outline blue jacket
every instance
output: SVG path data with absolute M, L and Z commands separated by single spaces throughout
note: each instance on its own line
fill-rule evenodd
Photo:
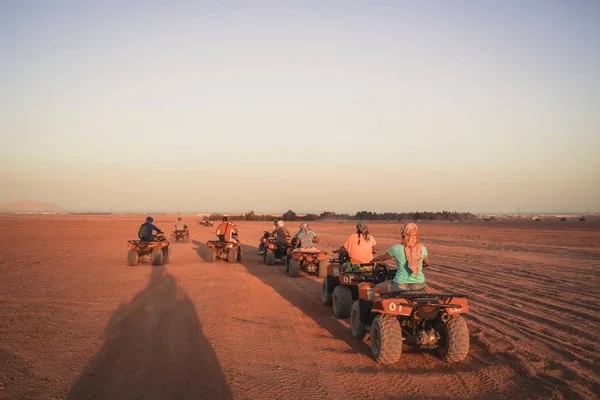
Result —
M 149 234 L 150 235 L 145 238 L 142 239 L 153 240 L 154 238 L 153 232 L 155 231 L 158 233 L 162 233 L 162 231 L 157 227 L 151 223 L 147 221 L 144 224 L 147 226 Z

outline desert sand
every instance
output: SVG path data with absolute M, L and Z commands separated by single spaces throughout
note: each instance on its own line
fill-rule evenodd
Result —
M 567 221 L 424 222 L 419 224 L 423 242 L 428 248 L 432 265 L 425 273 L 433 290 L 453 291 L 469 295 L 470 354 L 463 363 L 449 365 L 432 353 L 405 347 L 400 363 L 392 367 L 381 367 L 372 360 L 368 343 L 352 339 L 347 320 L 337 320 L 320 299 L 321 280 L 312 276 L 287 277 L 281 264 L 265 266 L 256 249 L 262 230 L 272 228 L 271 222 L 239 222 L 244 261 L 233 265 L 221 260 L 211 264 L 205 262 L 206 241 L 214 238 L 213 229 L 194 225 L 195 218 L 187 218 L 192 231 L 190 244 L 173 243 L 173 262 L 163 267 L 126 265 L 126 239 L 134 239 L 143 216 L 29 215 L 0 215 L 0 398 L 202 399 L 223 398 L 250 399 L 287 398 L 365 399 L 369 398 L 488 399 L 593 399 L 600 393 L 599 314 L 600 221 Z M 320 247 L 331 252 L 354 230 L 352 223 L 318 222 L 310 224 L 322 239 Z M 398 241 L 399 223 L 370 223 L 380 253 Z M 176 216 L 156 216 L 155 223 L 164 230 L 171 229 Z M 298 223 L 287 223 L 292 231 Z

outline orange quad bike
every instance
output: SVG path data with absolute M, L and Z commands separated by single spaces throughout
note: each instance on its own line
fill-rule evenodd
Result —
M 140 240 L 128 240 L 128 246 L 130 249 L 127 253 L 127 259 L 128 265 L 133 266 L 139 265 L 140 259 L 149 259 L 153 265 L 161 265 L 164 263 L 171 263 L 172 252 L 169 246 L 169 242 L 166 238 L 164 234 L 158 234 L 154 240 L 149 242 Z
M 338 254 L 338 258 L 329 260 L 331 264 L 327 268 L 327 276 L 323 279 L 322 288 L 322 302 L 327 305 L 332 305 L 333 313 L 336 318 L 348 318 L 351 313 L 353 302 L 358 300 L 358 285 L 363 282 L 371 282 L 376 284 L 384 281 L 387 279 L 392 279 L 395 273 L 395 269 L 390 269 L 385 263 L 367 263 L 353 266 L 352 270 L 348 272 L 345 264 L 351 260 L 347 251 L 332 251 Z
M 178 229 L 173 230 L 171 234 L 171 240 L 175 240 L 175 243 L 179 242 L 188 243 L 189 241 L 189 231 L 187 227 L 187 225 L 185 225 L 183 230 L 176 230 Z M 175 227 L 176 228 L 176 224 Z
M 325 277 L 327 273 L 328 260 L 326 252 L 309 250 L 303 252 L 302 248 L 297 248 L 299 241 L 297 238 L 291 239 L 291 246 L 288 246 L 286 260 L 286 271 L 290 277 L 298 277 L 301 271 L 321 277 Z M 317 242 L 314 238 L 313 242 Z
M 374 290 L 375 283 L 366 282 L 358 285 L 359 299 L 352 304 L 351 325 L 352 336 L 361 341 L 369 332 L 372 355 L 377 362 L 386 365 L 393 365 L 400 359 L 404 343 L 413 344 L 422 349 L 436 349 L 439 356 L 447 362 L 460 362 L 467 356 L 469 349 L 469 331 L 463 314 L 468 312 L 468 303 L 465 295 L 453 294 L 436 294 L 425 291 L 405 291 L 395 295 L 375 295 Z
M 263 258 L 265 264 L 270 265 L 274 265 L 276 260 L 286 263 L 287 261 L 288 249 L 290 246 L 290 241 L 291 240 L 287 239 L 287 243 L 280 243 L 276 242 L 276 238 L 272 236 L 266 231 L 263 239 L 265 239 L 264 245 Z
M 225 241 L 222 236 L 217 240 L 207 241 L 208 252 L 207 259 L 208 262 L 214 262 L 216 258 L 220 258 L 226 260 L 230 263 L 235 263 L 241 261 L 241 243 L 237 240 L 233 242 Z M 233 238 L 237 238 L 237 234 L 233 234 Z

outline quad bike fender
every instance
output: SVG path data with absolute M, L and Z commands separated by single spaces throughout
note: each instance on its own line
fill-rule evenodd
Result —
M 208 241 L 207 243 L 207 247 L 212 248 L 227 249 L 236 248 L 240 246 L 239 242 L 234 243 L 234 242 L 213 241 Z
M 291 252 L 291 258 L 298 261 L 303 259 L 304 257 L 304 255 L 302 253 L 298 252 Z
M 367 301 L 372 301 L 372 298 L 369 298 L 369 289 L 373 289 L 373 290 L 371 290 L 372 293 L 375 288 L 375 284 L 371 282 L 362 282 L 357 285 L 358 287 L 358 294 L 360 299 Z
M 468 311 L 468 302 L 466 298 L 453 298 L 449 299 L 445 299 L 442 303 L 443 304 L 450 304 L 458 306 L 456 307 L 452 307 L 446 308 L 446 310 L 450 316 L 469 312 Z
M 340 274 L 341 268 L 339 264 L 329 264 L 327 268 L 327 275 L 331 276 L 336 277 Z
M 327 254 L 328 253 L 323 252 L 322 253 L 318 253 L 317 258 L 320 261 L 327 261 L 329 260 Z
M 389 298 L 387 299 L 382 299 L 374 301 L 373 305 L 372 312 L 391 315 L 402 316 L 410 316 L 414 308 L 406 305 L 406 300 L 401 298 Z
M 362 279 L 360 275 L 355 274 L 351 273 L 340 273 L 339 275 L 335 277 L 336 283 L 341 285 L 350 286 L 358 286 Z

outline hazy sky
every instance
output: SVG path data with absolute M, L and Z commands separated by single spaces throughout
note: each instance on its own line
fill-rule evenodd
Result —
M 158 211 L 284 211 L 291 208 L 299 212 L 374 210 L 379 211 L 448 210 L 475 211 L 600 211 L 600 0 L 481 1 L 183 1 L 52 1 L 0 0 L 0 202 L 24 199 L 56 203 L 69 210 Z

